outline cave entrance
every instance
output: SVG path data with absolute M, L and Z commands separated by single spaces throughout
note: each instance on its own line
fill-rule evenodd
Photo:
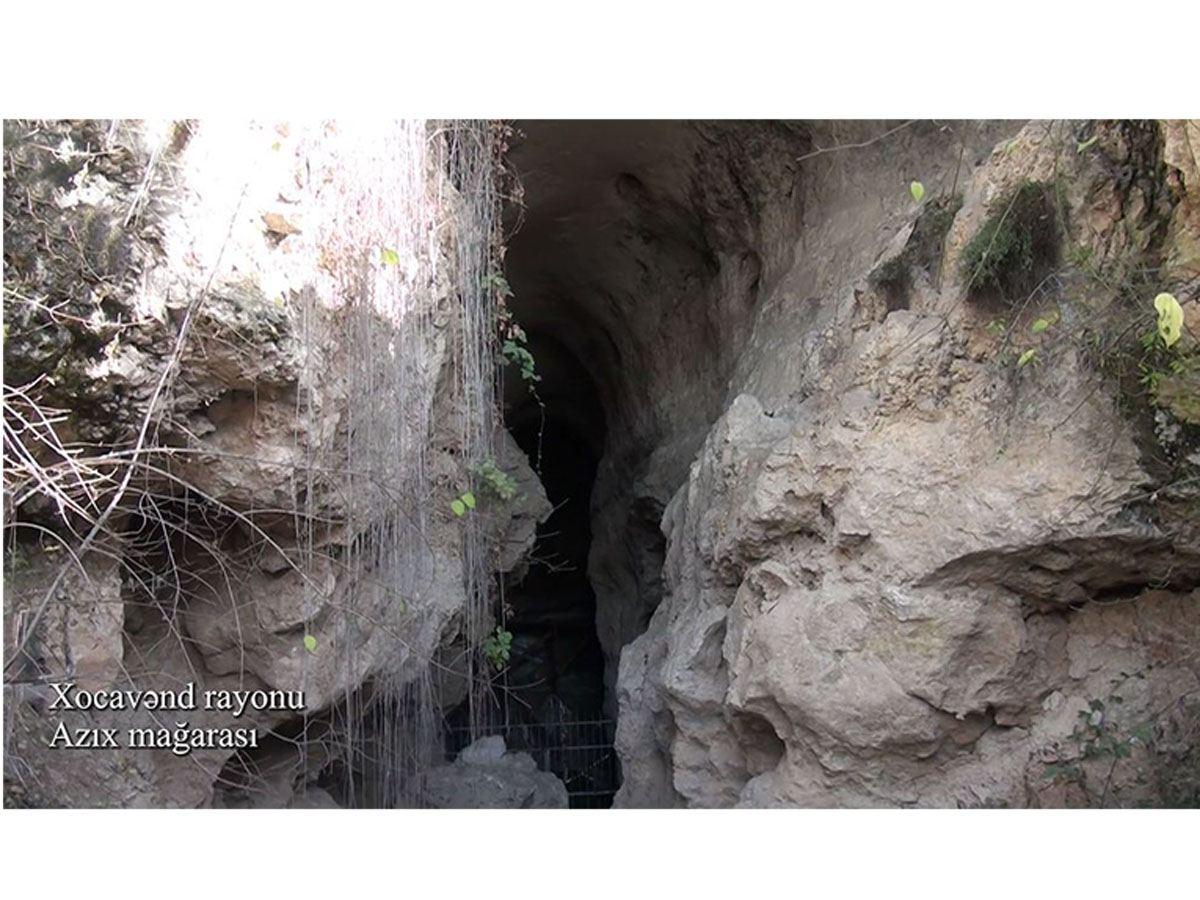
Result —
M 780 242 L 779 264 L 761 254 L 764 228 L 791 235 L 799 224 L 794 159 L 810 146 L 806 135 L 785 126 L 765 128 L 755 123 L 519 121 L 508 159 L 522 187 L 523 202 L 510 205 L 505 275 L 512 290 L 507 309 L 524 332 L 540 380 L 531 387 L 512 364 L 505 367 L 505 423 L 540 475 L 555 512 L 539 531 L 530 570 L 507 586 L 508 626 L 513 636 L 503 695 L 504 723 L 542 723 L 565 720 L 607 722 L 617 718 L 621 653 L 646 630 L 665 592 L 663 513 L 681 485 L 712 424 L 722 413 L 742 349 L 751 334 L 759 298 L 788 266 L 789 243 Z M 611 736 L 598 743 L 611 754 Z
M 528 569 L 519 582 L 509 586 L 504 599 L 509 611 L 508 626 L 513 635 L 512 658 L 508 671 L 510 703 L 517 704 L 516 716 L 542 721 L 563 717 L 594 720 L 604 716 L 604 658 L 596 630 L 596 596 L 587 574 L 588 556 L 591 544 L 590 499 L 598 461 L 594 451 L 571 423 L 548 410 L 544 416 L 534 416 L 509 429 L 537 471 L 554 511 L 539 527 Z
M 620 780 L 613 745 L 615 723 L 605 715 L 605 658 L 596 629 L 597 598 L 587 570 L 592 543 L 591 501 L 605 436 L 605 416 L 590 375 L 575 356 L 551 334 L 530 331 L 527 344 L 537 363 L 540 381 L 533 385 L 516 376 L 511 367 L 505 373 L 505 424 L 539 476 L 553 510 L 539 527 L 527 569 L 505 589 L 506 624 L 513 637 L 510 663 L 504 674 L 505 737 L 509 748 L 529 751 L 542 768 L 554 772 L 566 783 L 571 807 L 609 807 Z
M 613 745 L 615 723 L 606 713 L 606 661 L 597 630 L 597 597 L 588 573 L 592 536 L 592 494 L 605 439 L 605 416 L 592 379 L 577 358 L 551 334 L 530 331 L 527 344 L 537 363 L 538 383 L 525 382 L 511 366 L 505 371 L 505 425 L 540 479 L 553 510 L 539 526 L 527 565 L 505 585 L 503 621 L 512 638 L 509 662 L 493 686 L 498 720 L 486 730 L 504 737 L 509 750 L 529 752 L 542 769 L 556 773 L 566 785 L 571 807 L 608 807 L 620 781 Z M 450 751 L 455 754 L 472 739 L 469 728 L 450 725 Z

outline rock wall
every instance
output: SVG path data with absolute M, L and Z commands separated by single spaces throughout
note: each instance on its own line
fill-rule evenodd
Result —
M 728 403 L 663 515 L 665 596 L 646 630 L 620 654 L 618 745 L 624 776 L 617 806 L 994 806 L 1192 804 L 1196 803 L 1200 620 L 1200 544 L 1195 523 L 1197 450 L 1175 431 L 1141 427 L 1152 404 L 1127 397 L 1103 371 L 1119 350 L 1103 341 L 1103 322 L 1153 331 L 1153 285 L 1170 286 L 1193 316 L 1197 289 L 1195 123 L 916 124 L 865 148 L 812 153 L 804 162 L 800 228 L 764 239 L 795 244 L 793 262 L 766 285 L 731 383 Z M 1008 189 L 1028 181 L 1053 185 L 1063 233 L 1059 258 L 1029 294 L 1005 303 L 978 295 L 961 262 L 971 239 Z M 910 246 L 930 203 L 958 194 L 948 232 L 929 259 L 906 258 L 899 292 L 876 273 Z M 864 143 L 861 129 L 818 124 L 817 148 Z M 1145 283 L 1077 275 L 1118 270 L 1156 273 Z M 910 180 L 922 181 L 928 199 L 922 208 L 907 192 Z
M 591 578 L 624 779 L 617 806 L 1095 806 L 1200 803 L 1200 603 L 1195 376 L 1200 189 L 1195 122 L 534 123 L 512 156 L 529 203 L 507 259 L 515 312 L 544 375 L 541 401 L 591 443 L 601 460 L 592 499 Z M 474 420 L 461 383 L 477 348 L 463 198 L 419 130 L 303 124 L 5 123 L 5 523 L 5 715 L 6 803 L 46 806 L 328 805 L 316 779 L 346 758 L 345 728 L 380 699 L 419 690 L 452 707 L 469 693 L 468 644 L 492 623 L 471 601 L 477 545 L 447 502 L 469 487 Z M 47 681 L 66 677 L 85 687 L 304 690 L 305 709 L 247 717 L 272 739 L 262 752 L 50 751 Z M 548 502 L 529 463 L 507 434 L 496 433 L 494 455 L 521 487 L 521 503 L 480 507 L 467 526 L 491 549 L 486 568 L 519 576 Z M 1021 292 L 990 290 L 971 264 L 989 227 L 1023 253 Z M 389 720 L 366 737 L 372 752 L 432 753 L 424 720 Z M 1155 344 L 1152 297 L 1168 289 L 1183 303 L 1185 335 L 1168 355 Z M 80 714 L 76 723 L 128 727 L 145 719 Z M 189 717 L 193 727 L 230 726 L 227 712 Z M 1032 207 L 1012 199 L 1033 184 Z M 1025 235 L 1053 238 L 1020 250 Z
M 256 726 L 265 740 L 309 729 L 312 745 L 284 739 L 279 759 L 258 759 L 266 775 L 241 802 L 282 806 L 339 751 L 318 739 L 332 711 L 350 719 L 358 698 L 428 678 L 429 661 L 465 629 L 463 525 L 449 510 L 449 499 L 469 486 L 458 378 L 465 326 L 459 285 L 461 204 L 422 122 L 374 127 L 317 123 L 5 122 L 5 238 L 6 788 L 8 802 L 44 806 L 203 806 L 224 802 L 232 750 L 202 750 L 182 757 L 158 750 L 47 750 L 57 715 L 48 714 L 46 681 L 73 680 L 82 688 L 304 690 L 307 705 L 300 711 L 251 713 L 236 724 L 228 712 L 187 715 L 190 727 Z M 518 566 L 548 505 L 523 455 L 503 435 L 496 458 L 529 489 L 522 505 L 478 509 L 501 571 Z M 131 715 L 67 714 L 70 727 L 174 724 Z M 117 490 L 131 456 L 137 463 L 125 490 Z M 81 542 L 97 520 L 105 525 L 81 552 Z

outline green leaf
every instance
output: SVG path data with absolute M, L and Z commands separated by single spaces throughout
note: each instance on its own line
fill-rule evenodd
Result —
M 910 185 L 910 192 L 914 200 L 920 202 L 923 198 L 925 194 L 925 189 L 922 183 L 918 181 L 913 181 Z
M 1154 305 L 1158 315 L 1158 332 L 1168 348 L 1178 341 L 1182 331 L 1183 315 L 1182 308 L 1177 300 L 1172 294 L 1163 292 L 1157 295 L 1154 300 Z
M 1050 326 L 1050 321 L 1045 318 L 1040 318 L 1035 320 L 1031 327 L 1032 333 L 1039 334 L 1047 330 Z
M 462 517 L 466 512 L 466 507 L 461 499 L 456 499 L 451 502 L 451 508 L 455 516 Z
M 1082 153 L 1095 144 L 1098 139 L 1098 135 L 1097 135 L 1084 142 L 1077 144 L 1077 153 Z
M 390 248 L 383 248 L 381 251 L 381 262 L 385 265 L 395 266 L 399 264 L 399 257 L 397 252 Z
M 472 492 L 468 491 L 461 495 L 460 499 L 467 509 L 475 509 L 476 505 L 476 498 Z
M 487 637 L 483 643 L 484 653 L 497 670 L 504 668 L 504 664 L 508 662 L 511 658 L 512 633 L 497 626 L 492 634 Z
M 310 634 L 306 634 L 303 639 L 303 644 L 306 650 L 310 653 L 315 653 L 317 648 L 317 642 L 316 637 Z
M 512 296 L 512 290 L 504 276 L 498 273 L 491 273 L 483 277 L 482 282 L 483 287 L 496 289 L 505 298 Z
M 1017 362 L 1017 367 L 1020 368 L 1026 365 L 1035 358 L 1037 352 L 1035 348 L 1031 348 L 1022 353 Z

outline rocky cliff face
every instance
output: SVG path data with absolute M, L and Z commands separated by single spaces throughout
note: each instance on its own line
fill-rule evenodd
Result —
M 459 278 L 467 240 L 460 198 L 422 123 L 370 128 L 329 125 L 243 125 L 65 122 L 5 125 L 5 454 L 6 553 L 6 782 L 13 802 L 58 806 L 199 806 L 230 801 L 282 806 L 341 751 L 329 733 L 377 696 L 429 679 L 430 659 L 465 631 L 469 603 L 461 522 L 450 513 L 449 498 L 469 486 L 461 356 L 471 341 Z M 238 723 L 227 710 L 184 715 L 195 729 L 253 724 L 264 736 L 265 750 L 236 759 L 230 751 L 47 750 L 58 716 L 47 714 L 47 681 L 72 680 L 82 688 L 303 690 L 301 710 L 250 712 Z M 499 572 L 518 566 L 547 503 L 523 455 L 502 434 L 495 458 L 527 488 L 521 505 L 478 509 Z M 67 714 L 70 727 L 168 725 L 143 714 Z
M 1195 123 L 530 123 L 510 157 L 526 195 L 505 268 L 541 379 L 535 396 L 510 377 L 505 402 L 513 433 L 551 416 L 600 460 L 591 502 L 588 570 L 624 780 L 617 806 L 1072 806 L 1200 803 L 1200 549 L 1196 388 L 1200 326 L 1200 134 Z M 491 319 L 476 292 L 495 281 L 459 149 L 440 155 L 442 128 L 182 123 L 9 122 L 5 126 L 5 520 L 5 759 L 8 802 L 36 805 L 328 805 L 331 791 L 365 805 L 397 803 L 397 771 L 424 763 L 444 805 L 461 805 L 465 780 L 513 775 L 489 803 L 562 805 L 561 789 L 507 757 L 441 767 L 431 721 L 475 689 L 477 645 L 494 624 L 485 584 L 500 575 L 519 582 L 549 502 L 523 451 L 490 421 Z M 47 682 L 62 679 L 90 688 L 303 690 L 302 709 L 191 714 L 191 727 L 257 726 L 267 738 L 257 751 L 52 750 Z M 487 456 L 515 481 L 520 499 L 454 515 L 448 501 L 477 486 L 471 466 Z M 1168 349 L 1157 335 L 1153 298 L 1170 291 L 1183 308 L 1182 337 Z M 139 716 L 78 713 L 69 722 L 113 727 L 158 724 Z
M 665 512 L 665 595 L 647 630 L 621 652 L 618 745 L 625 777 L 617 805 L 760 806 L 979 806 L 1179 804 L 1196 801 L 1200 623 L 1195 430 L 1183 415 L 1162 427 L 1167 412 L 1103 374 L 1107 357 L 1129 352 L 1109 331 L 1153 330 L 1151 299 L 1170 286 L 1194 317 L 1197 303 L 1195 124 L 1035 123 L 1013 127 L 987 152 L 977 141 L 1002 135 L 959 122 L 953 129 L 901 132 L 881 146 L 810 157 L 801 228 L 792 265 L 763 295 L 729 390 L 731 398 Z M 1033 284 L 1017 297 L 981 292 L 962 262 L 986 219 L 1028 182 L 1054 186 L 1055 242 Z M 903 193 L 914 178 L 945 204 L 948 233 L 926 260 L 907 254 L 929 211 Z

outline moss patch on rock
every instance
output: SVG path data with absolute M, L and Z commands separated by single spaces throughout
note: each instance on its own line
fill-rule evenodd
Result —
M 912 284 L 912 270 L 918 267 L 933 277 L 942 258 L 945 238 L 962 203 L 961 195 L 932 201 L 922 210 L 902 251 L 879 265 L 869 276 L 870 285 L 883 294 L 889 310 L 908 308 L 907 296 Z
M 1012 305 L 1034 291 L 1058 261 L 1061 231 L 1054 200 L 1054 190 L 1051 184 L 1025 181 L 1012 188 L 990 204 L 988 218 L 964 248 L 961 260 L 961 272 L 969 297 L 976 298 L 995 297 Z

